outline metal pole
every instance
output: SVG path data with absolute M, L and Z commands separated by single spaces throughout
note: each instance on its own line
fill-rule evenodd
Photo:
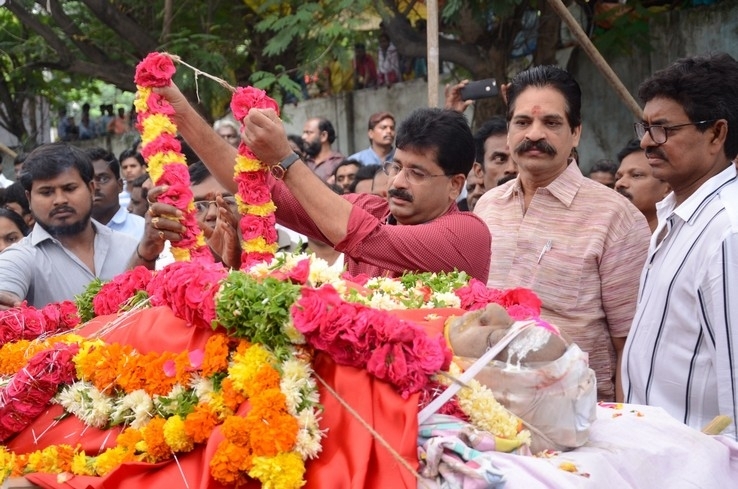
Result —
M 426 0 L 427 24 L 427 47 L 428 107 L 439 107 L 439 49 L 438 26 L 438 4 L 437 0 Z
M 589 57 L 593 63 L 600 71 L 629 109 L 638 120 L 642 119 L 642 109 L 609 65 L 596 48 L 561 0 L 548 0 L 548 2 L 554 10 L 566 24 L 581 47 Z

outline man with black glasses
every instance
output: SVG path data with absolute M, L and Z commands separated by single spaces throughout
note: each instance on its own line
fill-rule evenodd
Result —
M 646 265 L 641 276 L 637 310 L 624 352 L 622 373 L 625 401 L 662 407 L 674 417 L 697 429 L 702 428 L 718 415 L 726 415 L 733 419 L 725 434 L 736 437 L 738 418 L 738 305 L 735 300 L 738 289 L 738 182 L 732 161 L 738 153 L 738 62 L 726 54 L 681 59 L 644 82 L 638 90 L 644 105 L 643 121 L 635 123 L 635 130 L 655 177 L 668 183 L 673 191 L 657 205 L 658 224 L 651 240 Z
M 449 110 L 417 109 L 401 124 L 397 133 L 395 158 L 385 169 L 389 177 L 387 198 L 369 194 L 337 195 L 320 180 L 289 146 L 283 125 L 274 111 L 251 109 L 245 120 L 244 141 L 263 162 L 271 166 L 273 175 L 268 180 L 277 209 L 276 217 L 279 223 L 307 236 L 330 244 L 345 254 L 348 271 L 351 275 L 400 276 L 405 272 L 461 270 L 482 281 L 486 281 L 489 267 L 490 234 L 483 222 L 473 214 L 460 212 L 455 203 L 474 160 L 474 146 L 471 131 L 463 115 Z M 189 104 L 175 85 L 159 90 L 172 104 L 176 111 L 175 120 L 180 132 L 224 186 L 235 192 L 232 163 L 236 155 L 235 149 L 223 142 Z

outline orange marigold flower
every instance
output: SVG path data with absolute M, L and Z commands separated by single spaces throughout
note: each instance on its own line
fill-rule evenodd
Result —
M 292 450 L 296 442 L 298 429 L 298 422 L 294 417 L 285 412 L 269 411 L 267 412 L 255 413 L 253 409 L 246 417 L 248 422 L 251 447 L 255 456 L 274 456 L 282 452 L 286 452 Z
M 227 335 L 221 334 L 213 334 L 208 340 L 205 346 L 204 356 L 202 366 L 202 376 L 207 378 L 218 372 L 226 370 L 228 365 L 228 358 L 229 352 Z
M 245 418 L 235 415 L 237 416 L 231 416 L 226 419 L 221 428 L 224 436 L 232 443 L 244 447 L 249 447 L 249 423 Z
M 270 365 L 264 364 L 259 369 L 254 379 L 248 384 L 244 385 L 244 389 L 247 397 L 251 398 L 266 390 L 274 389 L 278 389 L 280 384 L 280 375 L 278 371 Z
M 134 453 L 136 452 L 136 444 L 143 440 L 143 437 L 141 431 L 130 427 L 124 430 L 117 436 L 116 440 L 117 446 L 123 447 L 128 451 Z
M 171 449 L 167 444 L 164 437 L 163 429 L 165 421 L 163 418 L 155 417 L 149 422 L 143 430 L 143 440 L 146 446 L 146 451 L 148 458 L 152 463 L 171 458 L 172 454 Z
M 224 484 L 237 486 L 243 484 L 247 481 L 246 477 L 246 473 L 252 466 L 252 453 L 243 447 L 231 443 L 226 439 L 219 444 L 210 462 L 211 474 L 216 480 Z
M 266 411 L 287 411 L 285 395 L 281 391 L 278 385 L 276 386 L 262 391 L 250 399 L 252 410 L 257 412 Z
M 219 424 L 218 415 L 212 411 L 207 403 L 200 403 L 195 408 L 193 412 L 189 413 L 185 419 L 185 433 L 196 443 L 202 443 L 207 441 L 215 427 Z
M 246 399 L 246 397 L 234 387 L 232 380 L 227 378 L 222 381 L 221 386 L 223 397 L 223 401 L 225 406 L 232 411 L 235 411 Z

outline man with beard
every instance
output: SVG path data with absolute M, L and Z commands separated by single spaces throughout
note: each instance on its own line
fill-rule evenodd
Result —
M 738 179 L 733 161 L 738 153 L 738 62 L 729 55 L 723 53 L 681 59 L 655 73 L 639 87 L 638 94 L 644 105 L 642 120 L 635 124 L 635 131 L 655 176 L 671 185 L 672 192 L 657 205 L 658 224 L 650 243 L 647 262 L 640 279 L 639 302 L 624 352 L 622 373 L 625 401 L 661 407 L 675 418 L 696 429 L 705 428 L 718 414 L 730 417 L 730 423 L 723 434 L 736 440 L 738 432 L 738 306 L 735 299 L 738 286 Z
M 383 164 L 384 162 L 391 161 L 394 155 L 395 127 L 395 118 L 390 112 L 378 112 L 370 116 L 368 124 L 368 134 L 370 145 L 369 147 L 350 156 L 349 159 L 360 161 L 363 165 L 376 164 Z
M 324 118 L 311 118 L 304 124 L 302 138 L 305 144 L 305 153 L 307 157 L 306 164 L 320 179 L 327 183 L 329 179 L 333 174 L 337 166 L 344 160 L 344 156 L 340 153 L 332 150 L 331 146 L 336 138 L 335 130 L 330 121 Z
M 96 278 L 107 280 L 126 270 L 129 261 L 137 251 L 137 240 L 125 234 L 114 231 L 91 219 L 94 187 L 94 172 L 89 157 L 81 150 L 65 143 L 55 143 L 42 146 L 31 152 L 25 162 L 21 182 L 27 193 L 30 206 L 36 222 L 30 236 L 0 253 L 0 309 L 18 306 L 24 300 L 34 307 L 42 307 L 49 303 L 72 299 Z
M 618 153 L 617 157 L 620 165 L 616 173 L 615 190 L 624 196 L 636 206 L 646 218 L 652 233 L 658 223 L 656 204 L 665 198 L 671 190 L 669 184 L 653 176 L 653 172 L 645 153 L 640 146 L 640 140 L 633 139 Z
M 476 159 L 473 171 L 478 177 L 483 179 L 483 184 L 485 191 L 492 189 L 513 178 L 517 175 L 517 169 L 507 146 L 507 122 L 503 117 L 495 116 L 483 123 L 474 135 Z
M 309 237 L 329 244 L 344 254 L 348 273 L 355 276 L 360 274 L 396 277 L 406 272 L 464 271 L 478 280 L 487 280 L 491 237 L 484 223 L 475 215 L 459 211 L 455 203 L 474 160 L 473 137 L 464 116 L 454 111 L 437 109 L 416 109 L 400 126 L 397 133 L 397 147 L 394 161 L 385 163 L 384 170 L 388 177 L 388 198 L 367 194 L 338 195 L 321 183 L 306 164 L 291 150 L 281 120 L 271 109 L 251 109 L 244 120 L 243 140 L 261 161 L 271 167 L 268 182 L 276 208 L 277 222 Z M 181 133 L 221 183 L 232 191 L 237 190 L 232 173 L 235 150 L 220 139 L 184 97 L 174 84 L 156 90 L 175 107 L 175 121 Z
M 630 202 L 611 190 L 583 176 L 576 162 L 570 155 L 579 142 L 581 131 L 581 89 L 569 73 L 555 66 L 538 66 L 520 73 L 512 79 L 508 92 L 508 145 L 518 169 L 518 178 L 485 193 L 478 201 L 475 211 L 488 225 L 492 236 L 490 273 L 488 285 L 496 288 L 525 287 L 532 289 L 542 300 L 542 318 L 558 326 L 589 354 L 590 366 L 597 375 L 598 398 L 602 400 L 622 399 L 622 392 L 617 378 L 622 350 L 636 306 L 638 280 L 646 255 L 650 233 L 645 218 Z
M 137 239 L 141 239 L 144 233 L 145 221 L 143 217 L 128 212 L 127 208 L 120 206 L 119 195 L 123 188 L 123 182 L 120 176 L 120 164 L 113 154 L 102 148 L 96 147 L 87 150 L 87 154 L 92 163 L 94 171 L 94 196 L 92 214 L 92 218 L 112 229 L 130 235 Z

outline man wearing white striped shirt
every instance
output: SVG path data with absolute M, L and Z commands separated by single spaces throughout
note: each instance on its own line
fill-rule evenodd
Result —
M 688 425 L 700 430 L 717 415 L 729 415 L 733 421 L 725 433 L 735 438 L 738 412 L 738 182 L 732 161 L 738 153 L 738 62 L 726 54 L 685 58 L 656 73 L 639 87 L 639 96 L 645 104 L 643 120 L 634 125 L 655 177 L 668 182 L 674 191 L 657 205 L 658 225 L 651 240 L 647 262 L 641 276 L 637 310 L 624 352 L 622 375 L 626 402 L 659 406 Z

